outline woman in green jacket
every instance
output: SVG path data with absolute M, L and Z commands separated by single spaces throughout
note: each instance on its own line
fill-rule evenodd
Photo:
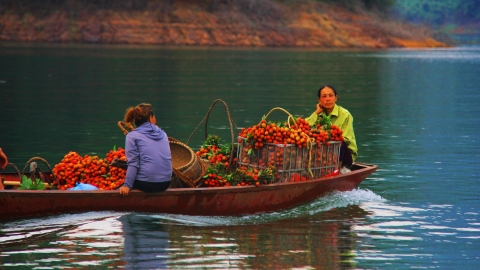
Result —
M 339 168 L 342 172 L 342 166 L 350 168 L 358 155 L 358 151 L 353 128 L 353 118 L 349 111 L 342 107 L 336 104 L 338 96 L 334 87 L 329 85 L 324 85 L 318 91 L 318 102 L 315 110 L 310 117 L 306 118 L 307 122 L 311 125 L 314 125 L 318 120 L 328 116 L 330 117 L 332 125 L 339 127 L 342 131 L 344 141 L 341 146 L 339 162 Z

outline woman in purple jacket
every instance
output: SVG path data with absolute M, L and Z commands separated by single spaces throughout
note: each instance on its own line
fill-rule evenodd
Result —
M 138 189 L 145 192 L 160 192 L 165 190 L 170 186 L 170 182 L 172 175 L 172 167 L 170 146 L 167 134 L 156 125 L 156 120 L 153 108 L 150 104 L 142 103 L 133 108 L 128 108 L 125 115 L 125 122 L 132 123 L 137 127 L 126 135 L 125 149 L 128 168 L 127 169 L 125 184 L 119 189 L 120 195 L 127 195 L 131 189 Z

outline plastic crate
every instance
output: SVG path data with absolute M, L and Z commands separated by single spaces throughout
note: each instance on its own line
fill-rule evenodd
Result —
M 263 169 L 270 166 L 274 166 L 277 171 L 276 182 L 304 181 L 314 178 L 321 178 L 333 172 L 339 165 L 339 157 L 341 142 L 337 141 L 333 141 L 323 144 L 313 143 L 310 148 L 306 147 L 299 148 L 294 144 L 280 144 L 264 143 L 262 147 L 258 149 L 250 148 L 250 141 L 245 141 L 244 138 L 238 137 L 243 140 L 239 145 L 237 153 L 237 161 L 239 166 L 244 166 Z

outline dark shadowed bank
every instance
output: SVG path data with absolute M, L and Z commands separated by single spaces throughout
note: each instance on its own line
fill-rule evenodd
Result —
M 349 7 L 336 3 L 341 1 L 305 1 L 241 0 L 173 0 L 165 1 L 143 0 L 120 0 L 116 1 L 102 0 L 93 1 L 79 0 L 2 0 L 0 6 L 0 41 L 31 42 L 120 44 L 144 44 L 167 45 L 281 47 L 356 48 L 428 47 L 445 47 L 449 45 L 433 38 L 433 34 L 428 28 L 411 25 L 393 20 L 378 10 L 368 9 L 365 5 Z

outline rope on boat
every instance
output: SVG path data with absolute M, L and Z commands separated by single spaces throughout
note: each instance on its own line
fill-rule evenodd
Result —
M 16 165 L 12 163 L 8 163 L 8 165 L 12 166 L 15 170 L 19 176 L 20 180 L 21 179 L 21 175 L 22 176 L 20 171 Z
M 9 165 L 14 168 L 14 169 L 17 173 L 19 177 L 19 179 L 22 179 L 22 175 L 20 171 L 17 166 L 13 163 L 8 163 L 7 166 Z M 4 178 L 3 177 L 0 177 L 0 182 L 1 180 L 3 184 L 4 181 Z M 1 176 L 1 173 L 0 175 Z
M 220 99 L 216 99 L 211 105 L 207 113 L 203 119 L 198 125 L 187 140 L 187 145 L 194 134 L 198 129 L 203 122 L 205 122 L 205 140 L 207 139 L 208 135 L 208 122 L 210 114 L 213 108 L 216 103 L 221 102 L 224 106 L 226 111 L 230 126 L 231 137 L 232 145 L 232 152 L 234 145 L 235 141 L 234 136 L 234 131 L 233 127 L 234 125 L 237 130 L 238 128 L 232 119 L 230 113 L 228 106 L 225 101 L 224 101 Z M 229 163 L 232 164 L 233 158 L 233 152 L 230 156 L 230 158 Z
M 59 183 L 59 182 L 54 173 L 51 167 L 47 161 L 43 158 L 39 157 L 32 157 L 26 164 L 22 172 L 20 179 L 21 179 L 20 181 L 22 182 L 22 176 L 25 175 L 25 172 L 28 167 L 29 164 L 34 161 L 40 161 L 44 163 L 52 173 L 53 179 L 54 177 L 55 182 Z M 52 184 L 50 182 L 50 178 L 39 168 L 37 167 L 36 169 L 44 175 L 47 180 L 48 184 Z
M 295 117 L 292 115 L 286 110 L 280 107 L 277 107 L 273 108 L 266 114 L 265 119 L 268 118 L 268 117 L 273 111 L 278 110 L 285 112 L 288 115 L 287 122 L 288 127 L 291 128 L 290 121 L 293 121 L 295 124 Z M 262 121 L 258 122 L 261 123 L 261 122 Z

